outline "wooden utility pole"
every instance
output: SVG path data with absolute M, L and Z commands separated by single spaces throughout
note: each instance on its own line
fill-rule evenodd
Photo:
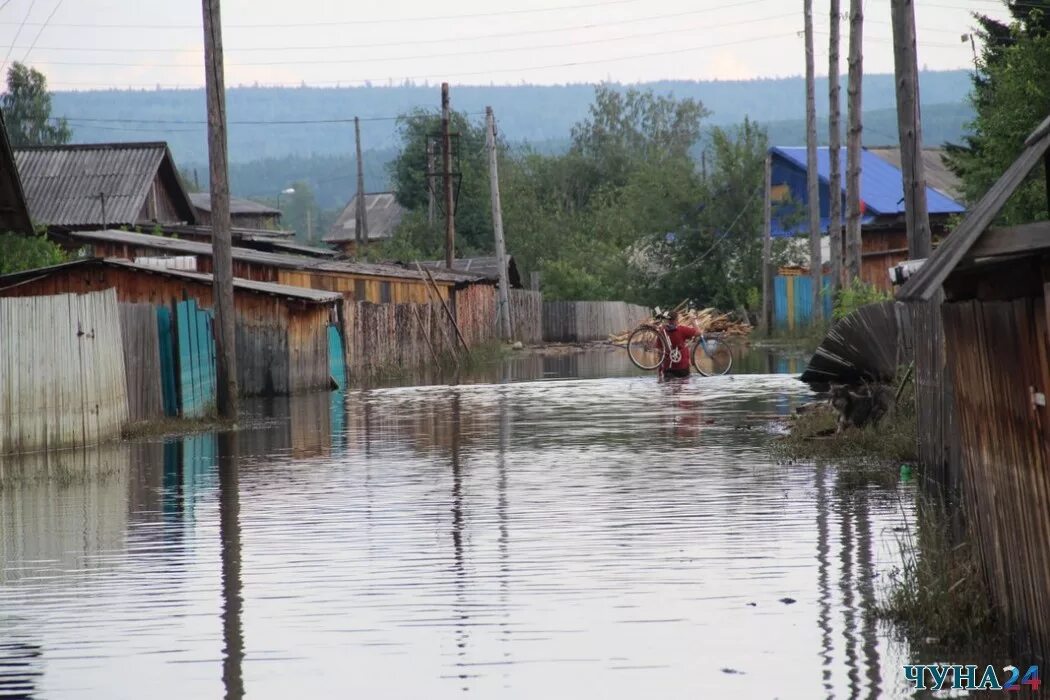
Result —
M 355 222 L 355 237 L 359 253 L 366 249 L 368 244 L 367 206 L 366 206 L 362 155 L 359 122 L 359 118 L 355 116 L 354 120 L 355 128 L 357 177 L 357 188 Z
M 840 0 L 830 0 L 829 84 L 829 158 L 830 162 L 829 187 L 829 245 L 831 261 L 832 288 L 835 293 L 841 288 L 843 247 L 842 242 L 842 185 L 840 154 L 841 142 L 841 126 L 839 61 L 840 45 Z
M 433 227 L 435 223 L 435 209 L 436 209 L 434 180 L 435 164 L 435 151 L 434 144 L 428 134 L 427 141 L 426 185 L 428 196 L 428 224 Z
M 206 77 L 213 261 L 217 391 L 217 407 L 220 417 L 235 421 L 238 411 L 238 392 L 235 347 L 235 325 L 229 198 L 223 50 L 221 32 L 220 0 L 202 0 Z
M 498 173 L 498 162 L 496 140 L 496 128 L 492 107 L 486 107 L 486 142 L 489 158 L 491 203 L 499 281 L 499 314 L 503 339 L 509 341 L 513 339 L 510 312 L 509 286 L 500 197 Z
M 848 112 L 846 213 L 847 271 L 846 279 L 848 283 L 860 278 L 862 245 L 861 238 L 861 205 L 860 190 L 862 122 L 861 118 L 862 96 L 862 84 L 863 0 L 850 0 L 850 17 L 848 75 Z
M 922 139 L 916 47 L 916 35 L 913 0 L 892 0 L 891 5 L 895 67 L 897 110 L 909 259 L 928 258 L 933 250 L 927 205 L 925 169 L 922 154 Z
M 814 42 L 813 31 L 812 0 L 804 0 L 804 25 L 806 61 L 807 192 L 809 221 L 810 261 L 810 274 L 812 290 L 812 308 L 811 323 L 818 324 L 823 320 L 822 287 L 822 264 L 819 185 L 817 162 L 817 147 L 815 91 Z
M 772 225 L 771 206 L 771 156 L 767 153 L 764 165 L 763 241 L 762 252 L 762 278 L 763 288 L 761 325 L 766 335 L 771 334 L 773 329 L 774 304 L 773 299 L 773 278 L 771 229 Z
M 451 270 L 454 263 L 455 231 L 454 208 L 454 194 L 452 186 L 451 152 L 449 84 L 442 83 L 441 93 L 442 113 L 442 157 L 443 169 L 442 173 L 444 190 L 446 227 L 446 267 Z

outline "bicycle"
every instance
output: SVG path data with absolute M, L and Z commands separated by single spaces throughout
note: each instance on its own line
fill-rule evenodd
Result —
M 665 358 L 669 356 L 672 363 L 680 361 L 679 349 L 672 347 L 663 322 L 668 316 L 657 309 L 653 316 L 655 323 L 645 323 L 634 329 L 628 337 L 627 344 L 628 356 L 633 364 L 642 370 L 655 370 L 663 364 Z M 716 333 L 706 334 L 702 331 L 687 344 L 692 366 L 704 377 L 725 375 L 731 368 L 733 360 L 732 353 L 722 334 Z

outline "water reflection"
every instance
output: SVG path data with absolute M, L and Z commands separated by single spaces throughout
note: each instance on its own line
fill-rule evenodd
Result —
M 249 406 L 268 419 L 239 433 L 117 446 L 97 461 L 110 465 L 113 478 L 64 482 L 28 480 L 0 491 L 3 554 L 0 596 L 0 688 L 48 698 L 132 696 L 146 688 L 155 697 L 321 697 L 344 694 L 372 697 L 443 697 L 468 691 L 486 697 L 904 697 L 894 665 L 908 654 L 862 613 L 875 599 L 874 578 L 884 569 L 899 508 L 894 492 L 856 486 L 836 468 L 776 464 L 767 454 L 768 435 L 750 416 L 788 410 L 806 397 L 791 378 L 737 377 L 658 384 L 652 377 L 381 389 L 303 396 Z

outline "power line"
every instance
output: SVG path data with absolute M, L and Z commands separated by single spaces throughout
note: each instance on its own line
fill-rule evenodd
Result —
M 646 0 L 608 0 L 601 2 L 557 7 L 533 8 L 453 15 L 445 15 L 414 17 L 394 17 L 374 19 L 294 23 L 286 22 L 275 24 L 224 24 L 224 29 L 277 29 L 386 24 L 403 24 L 413 22 L 449 21 L 464 19 L 535 14 L 640 3 Z M 63 23 L 52 26 L 68 28 L 116 29 L 159 30 L 185 29 L 200 30 L 201 24 L 116 24 L 94 23 Z M 0 22 L 0 25 L 15 24 L 12 22 Z M 29 25 L 35 26 L 36 22 Z
M 483 70 L 442 74 L 445 78 L 468 77 L 501 73 L 511 73 L 600 64 L 688 53 L 729 46 L 787 38 L 795 36 L 795 31 L 783 33 L 750 37 L 743 39 L 672 50 L 641 53 L 599 59 L 572 61 L 562 63 L 499 69 L 493 68 Z M 368 78 L 350 80 L 328 81 L 314 81 L 313 85 L 332 85 L 378 83 L 388 81 L 406 82 L 428 80 L 432 75 Z M 145 88 L 164 87 L 182 88 L 184 84 L 140 83 L 128 83 L 125 87 L 141 87 Z M 98 87 L 99 83 L 81 83 L 61 81 L 55 85 L 69 85 L 92 86 L 96 89 L 108 89 Z M 300 87 L 303 85 L 289 85 L 273 84 L 266 87 Z M 200 86 L 183 88 L 197 90 Z M 124 88 L 110 88 L 117 90 Z
M 233 48 L 225 49 L 229 53 L 252 52 L 309 51 L 374 48 L 428 44 L 447 44 L 451 42 L 457 42 L 506 38 L 539 34 L 549 34 L 609 27 L 668 19 L 673 19 L 727 9 L 768 2 L 771 0 L 747 0 L 737 3 L 668 14 L 650 16 L 605 22 L 598 22 L 547 29 L 527 30 L 499 33 L 491 33 L 429 39 L 350 44 L 295 46 L 278 47 L 274 46 Z M 76 47 L 63 46 L 61 47 L 41 47 L 37 50 L 67 52 L 148 53 L 184 53 L 186 49 L 182 48 Z
M 47 27 L 48 24 L 60 8 L 64 0 L 58 0 L 57 4 L 38 31 L 33 41 L 30 45 L 29 48 L 23 58 L 23 63 L 27 61 L 36 44 Z
M 8 60 L 14 47 L 31 13 L 36 0 L 32 0 L 28 9 L 15 35 L 2 63 L 0 63 L 0 74 L 2 74 L 6 68 Z
M 609 37 L 563 43 L 452 52 L 376 58 L 372 57 L 344 59 L 321 59 L 272 61 L 237 63 L 228 64 L 229 67 L 286 66 L 297 65 L 336 65 L 382 61 L 395 61 L 418 60 L 525 51 L 535 51 L 632 40 L 633 39 L 692 32 L 699 30 L 715 30 L 727 27 L 782 19 L 795 16 L 794 12 L 774 16 L 744 20 L 716 25 L 696 26 L 638 33 L 615 37 Z M 49 65 L 73 65 L 80 66 L 162 68 L 201 69 L 201 63 L 181 63 L 177 64 L 79 61 L 50 61 Z
M 72 123 L 101 124 L 146 124 L 175 125 L 207 125 L 207 120 L 153 120 L 129 118 L 56 117 L 51 119 L 64 119 Z M 328 119 L 281 120 L 231 120 L 227 124 L 244 126 L 251 125 L 310 125 L 333 124 L 350 124 L 354 122 L 354 118 L 332 118 Z M 435 112 L 424 114 L 408 114 L 395 116 L 365 117 L 359 119 L 363 122 L 395 121 L 410 119 L 419 119 L 438 116 Z M 485 114 L 484 112 L 465 112 L 463 116 L 477 116 Z

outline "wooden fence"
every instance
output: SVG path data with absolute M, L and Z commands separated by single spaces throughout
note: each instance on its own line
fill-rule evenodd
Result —
M 147 303 L 125 303 L 119 305 L 123 347 L 127 376 L 128 405 L 130 422 L 135 422 L 159 419 L 165 415 L 159 338 L 158 334 L 157 307 Z
M 932 302 L 913 302 L 908 305 L 914 357 L 919 462 L 924 466 L 928 485 L 950 500 L 957 498 L 961 479 L 961 458 L 955 418 L 953 384 L 951 376 L 946 370 L 944 333 L 940 310 L 942 298 L 940 294 Z
M 1050 441 L 1046 433 L 1045 412 L 1037 397 L 1050 385 L 1050 339 L 1046 303 L 1043 298 L 1022 298 L 1009 301 L 965 301 L 943 304 L 943 333 L 948 349 L 948 371 L 959 390 L 952 442 L 959 445 L 965 470 L 962 483 L 967 525 L 974 537 L 996 609 L 1014 643 L 1014 651 L 1025 658 L 1041 659 L 1050 651 L 1050 551 L 1046 546 L 1050 535 Z
M 622 302 L 611 301 L 543 302 L 543 340 L 551 342 L 582 342 L 607 339 L 610 335 L 629 330 L 649 316 L 650 312 L 647 308 Z
M 0 299 L 0 453 L 16 453 L 92 445 L 117 435 L 128 420 L 127 382 L 116 293 L 112 289 L 83 295 L 66 295 Z
M 344 320 L 346 331 L 346 365 L 351 376 L 370 375 L 388 369 L 418 368 L 436 362 L 434 355 L 445 356 L 459 344 L 453 328 L 440 304 L 377 304 L 347 300 L 344 303 Z
M 497 289 L 491 285 L 476 284 L 454 291 L 454 315 L 469 347 L 474 347 L 484 343 L 499 340 L 499 329 L 497 325 Z
M 543 343 L 543 308 L 542 293 L 528 290 L 512 289 L 510 293 L 511 319 L 512 319 L 514 339 L 528 345 Z

